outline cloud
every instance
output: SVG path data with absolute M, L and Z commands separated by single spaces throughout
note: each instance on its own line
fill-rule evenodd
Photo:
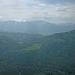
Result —
M 0 17 L 0 20 L 17 20 L 15 21 L 22 20 L 20 21 L 25 20 L 23 21 L 30 20 L 35 20 L 33 19 L 38 20 L 39 19 L 40 20 L 44 20 L 55 23 L 60 23 L 71 22 L 75 23 L 74 21 L 75 19 L 75 12 L 74 7 L 75 9 L 75 4 L 73 3 L 59 4 L 60 3 L 53 4 L 44 2 L 44 0 L 43 1 L 41 0 L 0 0 L 0 15 L 3 17 Z

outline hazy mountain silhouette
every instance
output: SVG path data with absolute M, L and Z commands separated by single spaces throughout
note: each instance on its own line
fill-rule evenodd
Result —
M 9 21 L 0 21 L 0 31 L 4 31 L 7 32 L 5 31 L 10 32 L 20 32 L 24 33 L 37 34 L 50 35 L 56 33 L 65 32 L 71 30 L 73 30 L 75 27 L 74 25 L 68 25 L 62 26 L 51 23 L 43 21 L 31 21 L 23 22 Z

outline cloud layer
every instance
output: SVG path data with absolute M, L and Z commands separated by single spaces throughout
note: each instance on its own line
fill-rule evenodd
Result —
M 15 20 L 20 21 L 35 20 L 44 20 L 55 23 L 68 23 L 66 22 L 71 23 L 75 23 L 74 20 L 75 22 L 75 12 L 74 7 L 75 9 L 75 3 L 71 0 L 73 3 L 70 2 L 70 0 L 69 1 L 68 3 L 67 0 L 63 2 L 59 2 L 57 3 L 55 2 L 53 3 L 48 0 L 0 0 L 0 20 Z

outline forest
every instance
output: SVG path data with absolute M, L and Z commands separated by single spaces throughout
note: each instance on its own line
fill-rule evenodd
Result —
M 33 34 L 23 33 L 7 32 L 0 32 L 0 75 L 75 75 L 75 30 L 71 30 L 71 31 L 59 33 L 57 33 L 50 35 L 45 36 L 40 34 Z

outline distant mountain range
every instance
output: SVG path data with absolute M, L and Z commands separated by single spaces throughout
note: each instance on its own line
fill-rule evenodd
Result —
M 63 26 L 59 25 L 58 25 L 51 23 L 43 21 L 31 21 L 23 22 L 9 21 L 0 21 L 0 32 L 15 32 L 26 33 L 33 34 L 37 34 L 50 35 L 56 33 L 64 32 L 75 29 L 75 25 L 61 25 Z

